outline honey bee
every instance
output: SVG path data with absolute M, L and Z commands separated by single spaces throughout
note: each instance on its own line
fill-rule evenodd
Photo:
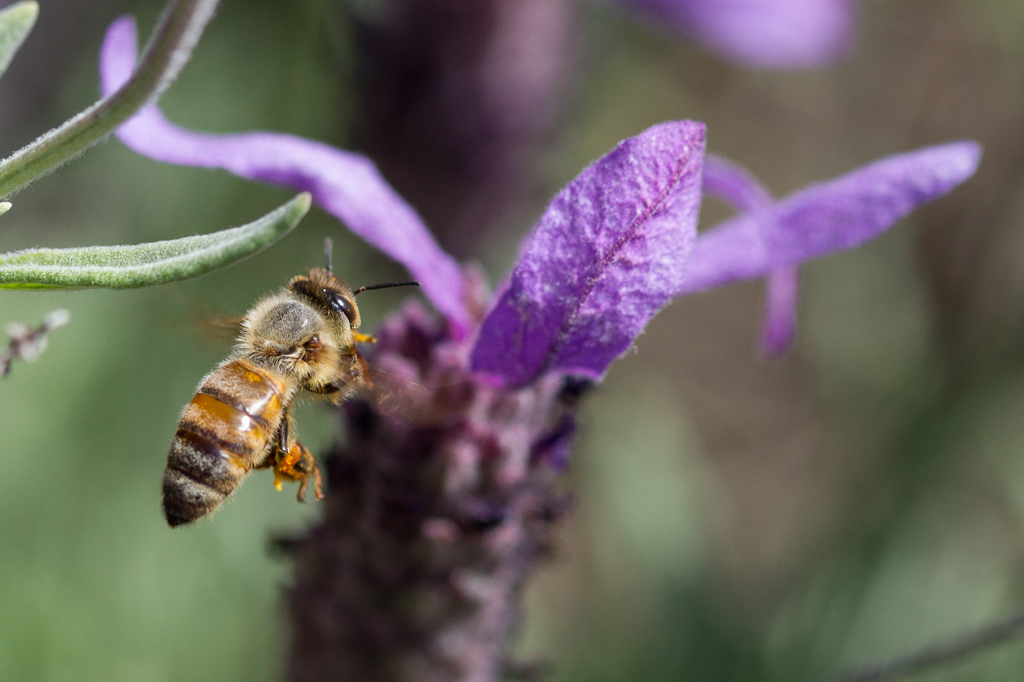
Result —
M 233 353 L 201 381 L 195 396 L 184 409 L 170 447 L 162 483 L 163 512 L 170 527 L 191 523 L 214 511 L 253 469 L 273 468 L 277 490 L 283 481 L 299 482 L 298 500 L 303 502 L 310 483 L 318 500 L 322 497 L 322 477 L 311 451 L 296 440 L 291 408 L 301 394 L 340 403 L 369 384 L 367 366 L 355 345 L 376 340 L 358 332 L 361 317 L 354 297 L 365 291 L 396 286 L 418 286 L 417 282 L 399 282 L 352 289 L 331 274 L 330 241 L 327 241 L 327 268 L 314 268 L 290 280 L 285 288 L 258 301 L 244 317 Z

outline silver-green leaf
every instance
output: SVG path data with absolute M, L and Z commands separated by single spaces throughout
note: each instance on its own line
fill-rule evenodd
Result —
M 0 162 L 0 197 L 9 195 L 79 154 L 114 131 L 144 105 L 157 99 L 181 70 L 217 6 L 218 0 L 170 0 L 131 78 L 116 92 L 102 99 L 56 128 L 42 135 L 31 143 Z
M 16 3 L 0 11 L 0 77 L 5 72 L 16 52 L 21 46 L 33 27 L 40 9 L 36 1 L 26 1 Z
M 20 289 L 93 288 L 135 288 L 193 278 L 227 266 L 254 254 L 278 240 L 295 227 L 311 206 L 311 195 L 303 193 L 264 217 L 250 224 L 209 234 L 131 246 L 108 246 L 65 249 L 30 249 L 0 255 L 0 288 Z

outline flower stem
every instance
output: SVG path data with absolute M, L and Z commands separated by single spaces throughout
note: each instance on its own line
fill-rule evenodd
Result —
M 884 662 L 865 665 L 834 677 L 826 678 L 827 682 L 874 682 L 894 680 L 932 668 L 954 662 L 980 651 L 1006 642 L 1014 638 L 1024 635 L 1024 611 L 998 622 L 987 625 L 974 631 L 963 634 L 942 642 L 931 644 L 917 651 Z
M 112 132 L 143 106 L 159 97 L 181 70 L 217 6 L 217 0 L 171 0 L 161 18 L 135 72 L 126 84 L 112 95 L 101 100 L 0 162 L 0 196 L 8 196 L 82 152 Z

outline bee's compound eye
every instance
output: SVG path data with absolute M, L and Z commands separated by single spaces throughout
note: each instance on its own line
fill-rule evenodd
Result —
M 343 314 L 348 320 L 350 324 L 354 324 L 355 312 L 352 304 L 347 298 L 334 292 L 324 289 L 323 292 L 324 295 L 330 303 L 332 310 L 339 314 Z

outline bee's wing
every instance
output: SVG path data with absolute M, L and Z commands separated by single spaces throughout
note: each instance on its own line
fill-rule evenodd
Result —
M 196 309 L 195 313 L 196 325 L 204 338 L 229 347 L 238 337 L 241 331 L 244 316 L 227 315 L 208 306 L 204 306 Z
M 419 422 L 425 414 L 429 400 L 429 391 L 415 379 L 415 373 L 407 367 L 398 367 L 372 362 L 366 364 L 367 376 L 367 386 L 359 392 L 359 396 L 371 404 L 380 412 L 386 416 L 409 422 Z

